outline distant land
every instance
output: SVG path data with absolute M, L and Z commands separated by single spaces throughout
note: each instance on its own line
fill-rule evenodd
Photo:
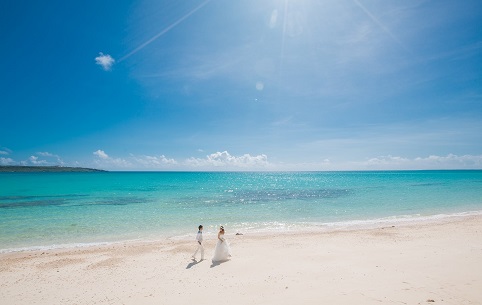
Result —
M 0 166 L 0 172 L 105 172 L 104 170 L 94 169 L 89 168 L 73 167 L 51 166 Z

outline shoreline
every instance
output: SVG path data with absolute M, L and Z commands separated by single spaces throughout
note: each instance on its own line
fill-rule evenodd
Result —
M 214 265 L 210 260 L 215 244 L 215 239 L 205 240 L 206 261 L 194 261 L 189 258 L 195 249 L 193 240 L 166 240 L 154 242 L 132 242 L 72 249 L 21 252 L 0 254 L 0 297 L 7 304 L 212 304 L 219 300 L 235 305 L 248 303 L 277 304 L 379 304 L 425 304 L 429 300 L 448 305 L 478 304 L 482 298 L 482 244 L 482 215 L 454 218 L 449 221 L 411 225 L 387 226 L 371 229 L 344 230 L 306 233 L 294 232 L 265 235 L 227 235 L 233 254 L 232 260 Z
M 482 210 L 459 212 L 448 214 L 443 213 L 439 214 L 420 216 L 419 214 L 394 216 L 362 220 L 352 220 L 335 222 L 317 223 L 300 223 L 290 224 L 288 230 L 285 226 L 279 229 L 275 229 L 239 230 L 234 233 L 229 233 L 227 236 L 241 233 L 241 235 L 257 236 L 267 236 L 283 234 L 298 234 L 321 233 L 327 233 L 341 231 L 349 231 L 378 229 L 387 226 L 409 226 L 441 223 L 455 221 L 458 219 L 477 216 L 482 217 Z M 174 236 L 160 236 L 157 238 L 152 238 L 146 237 L 142 238 L 105 241 L 70 243 L 63 243 L 48 245 L 40 245 L 0 249 L 0 258 L 2 254 L 15 253 L 59 250 L 80 249 L 124 244 L 139 243 L 161 243 L 165 241 L 191 241 L 193 237 L 193 233 Z M 205 236 L 215 238 L 215 232 L 205 232 Z
M 7 304 L 123 304 L 214 304 L 217 300 L 236 305 L 252 303 L 271 304 L 380 304 L 424 304 L 432 300 L 437 303 L 458 305 L 482 303 L 480 289 L 482 282 L 482 215 L 475 215 L 438 222 L 412 225 L 386 226 L 379 228 L 306 233 L 294 232 L 257 235 L 227 235 L 233 254 L 231 261 L 213 264 L 210 260 L 215 244 L 215 239 L 205 239 L 206 261 L 197 261 L 189 259 L 195 249 L 194 240 L 166 240 L 154 242 L 133 242 L 82 248 L 0 254 L 0 298 Z

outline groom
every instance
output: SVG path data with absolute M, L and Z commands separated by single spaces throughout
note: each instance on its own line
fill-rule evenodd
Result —
M 202 234 L 203 228 L 203 226 L 199 224 L 198 231 L 196 238 L 198 244 L 196 250 L 192 256 L 192 257 L 195 261 L 196 258 L 195 257 L 198 251 L 200 250 L 201 252 L 201 260 L 204 260 L 204 248 L 202 244 L 203 238 Z

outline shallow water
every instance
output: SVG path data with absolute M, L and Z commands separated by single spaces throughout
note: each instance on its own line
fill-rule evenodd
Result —
M 203 224 L 207 234 L 214 233 L 218 225 L 224 224 L 229 232 L 250 232 L 280 230 L 293 230 L 310 227 L 348 226 L 357 223 L 370 223 L 383 222 L 389 219 L 413 219 L 423 217 L 435 217 L 472 211 L 482 211 L 482 171 L 386 171 L 380 172 L 278 172 L 267 173 L 251 172 L 121 172 L 89 173 L 0 173 L 0 251 L 10 251 L 14 249 L 118 241 L 136 239 L 153 239 L 194 234 L 198 224 Z

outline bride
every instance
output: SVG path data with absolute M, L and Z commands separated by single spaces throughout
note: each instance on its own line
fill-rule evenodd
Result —
M 224 232 L 225 234 L 224 228 L 222 225 L 218 234 L 218 239 L 217 243 L 215 247 L 214 254 L 212 260 L 214 262 L 220 261 L 224 261 L 228 260 L 231 256 L 231 252 L 230 249 L 229 244 L 224 237 Z

